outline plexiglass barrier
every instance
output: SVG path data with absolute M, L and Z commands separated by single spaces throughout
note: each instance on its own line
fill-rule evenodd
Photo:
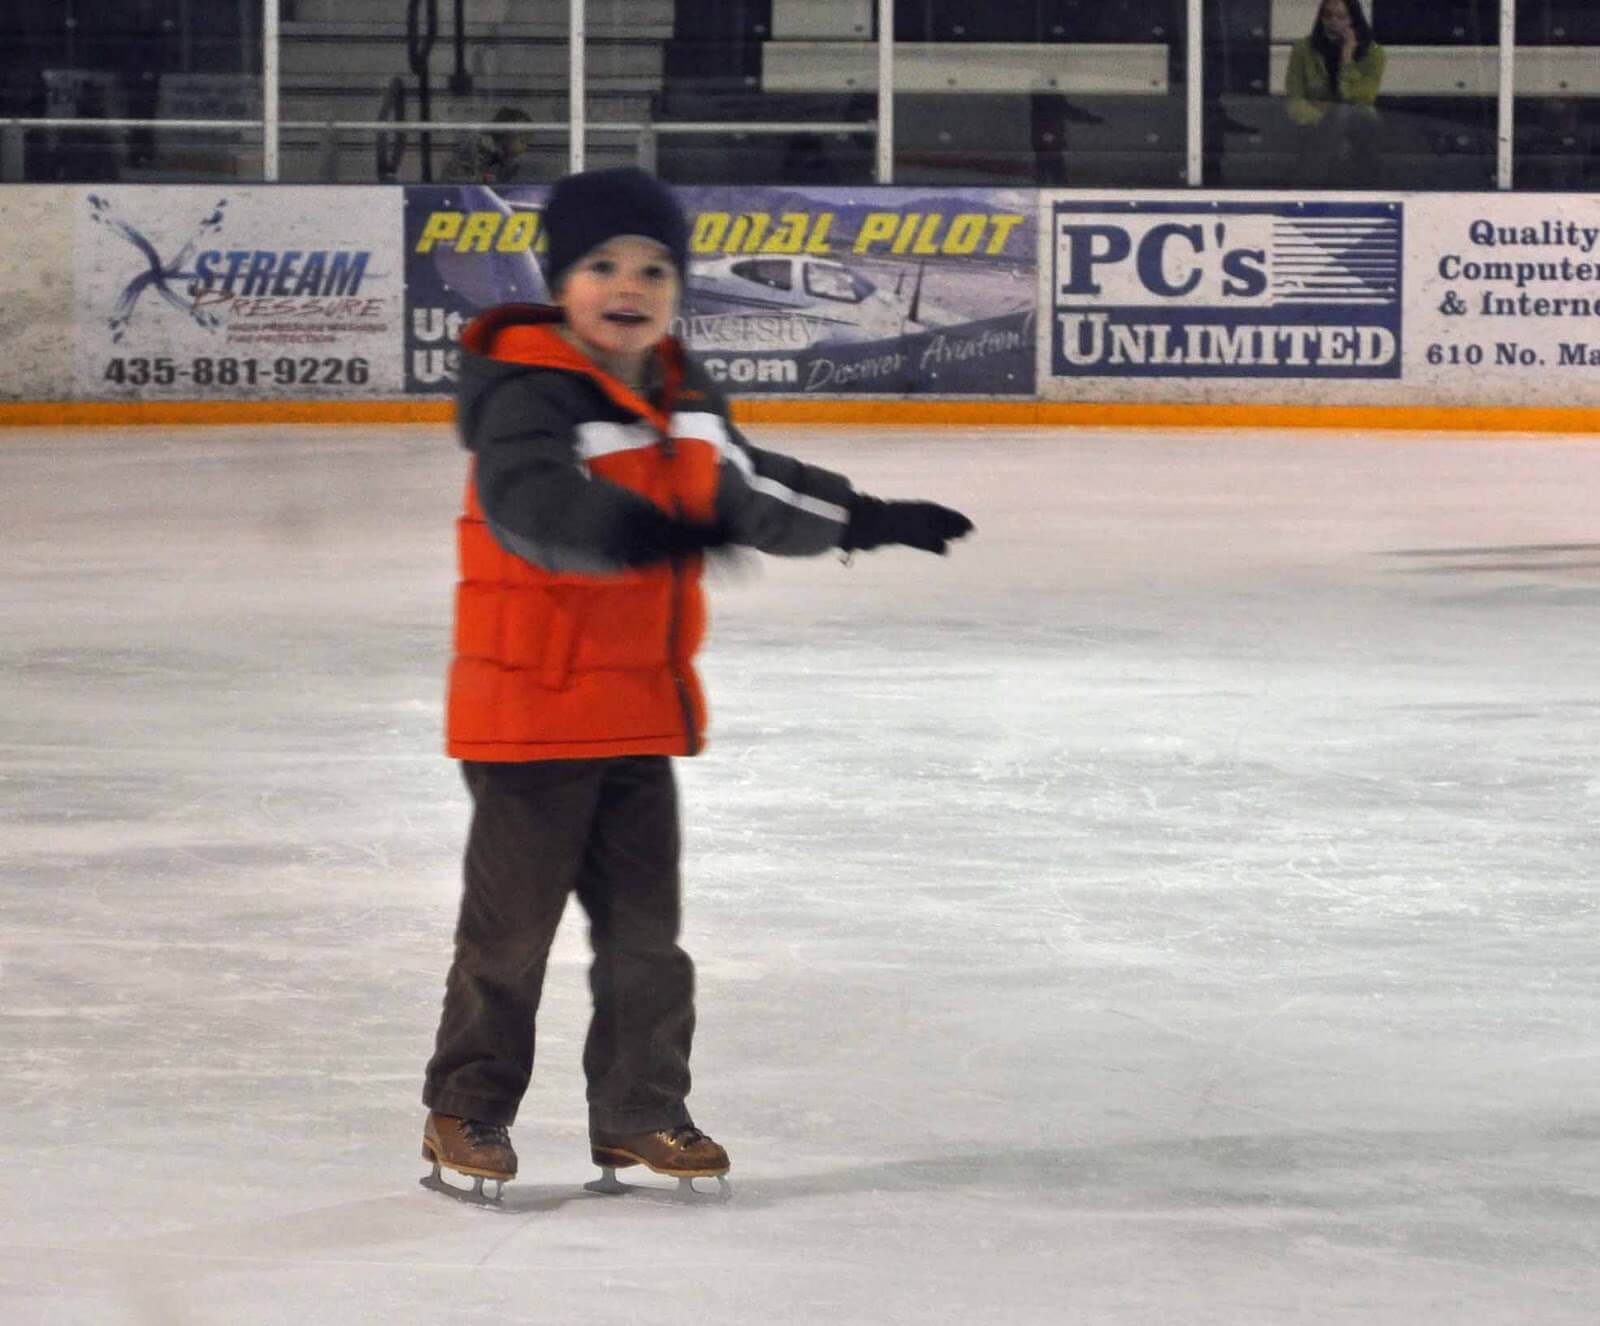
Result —
M 551 180 L 574 166 L 639 162 L 678 184 L 870 184 L 1162 188 L 1588 189 L 1599 170 L 1590 142 L 1600 127 L 1600 7 L 1591 0 L 1059 0 L 347 0 L 8 0 L 0 14 L 0 180 L 14 182 L 361 181 L 527 183 Z

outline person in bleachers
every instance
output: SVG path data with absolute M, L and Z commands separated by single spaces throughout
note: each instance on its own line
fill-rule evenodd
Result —
M 503 131 L 476 134 L 460 143 L 452 155 L 447 167 L 447 178 L 450 182 L 487 184 L 508 183 L 517 179 L 528 147 L 528 135 L 509 127 Z M 510 126 L 530 123 L 530 117 L 519 108 L 503 107 L 494 114 L 493 123 Z
M 1371 182 L 1380 156 L 1380 120 L 1375 104 L 1381 85 L 1386 59 L 1383 47 L 1376 41 L 1360 0 L 1321 0 L 1311 35 L 1296 42 L 1291 52 L 1286 81 L 1289 117 L 1302 128 L 1305 141 L 1299 156 L 1299 183 L 1352 186 Z

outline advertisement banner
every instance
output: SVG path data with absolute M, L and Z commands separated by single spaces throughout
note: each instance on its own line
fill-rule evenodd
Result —
M 1600 407 L 1600 199 L 1579 194 L 1143 194 L 917 189 L 683 189 L 693 228 L 692 272 L 674 329 L 737 394 L 1026 397 L 1090 401 Z M 0 335 L 0 398 L 12 400 L 378 398 L 451 391 L 457 339 L 466 319 L 494 302 L 548 300 L 538 263 L 543 187 L 29 186 L 0 192 L 0 258 L 12 335 Z
M 1591 195 L 1498 195 L 1416 196 L 1406 203 L 1415 232 L 1426 237 L 1425 250 L 1413 256 L 1407 304 L 1412 328 L 1407 347 L 1405 375 L 1413 399 L 1432 403 L 1573 406 L 1600 406 L 1600 200 Z
M 1402 371 L 1405 210 L 1398 201 L 1204 198 L 1116 200 L 1055 196 L 1048 203 L 1048 235 L 1040 271 L 1048 274 L 1049 335 L 1040 339 L 1044 372 L 1064 394 L 1075 394 L 1085 382 L 1125 383 L 1121 392 L 1136 399 L 1150 379 L 1213 382 L 1230 395 L 1249 383 L 1400 379 Z
M 691 269 L 673 332 L 701 357 L 712 377 L 740 394 L 806 395 L 907 394 L 1030 396 L 1035 386 L 1037 207 L 1032 192 L 978 189 L 818 189 L 701 187 L 678 190 L 691 224 Z M 454 382 L 456 341 L 463 321 L 481 309 L 503 301 L 548 301 L 540 269 L 542 186 L 415 186 L 406 191 L 408 285 L 406 383 L 412 392 L 449 392 Z
M 505 302 L 546 303 L 549 298 L 537 256 L 545 250 L 541 215 L 547 187 L 517 185 L 496 189 L 479 185 L 423 186 L 405 188 L 405 228 L 407 305 L 405 316 L 405 390 L 410 393 L 450 394 L 455 384 L 460 330 L 478 311 Z
M 405 269 L 400 248 L 402 191 L 386 188 L 263 187 L 259 188 L 97 186 L 74 190 L 75 225 L 76 395 L 81 399 L 169 399 L 324 397 L 366 399 L 400 394 Z
M 1040 266 L 1042 315 L 1049 324 L 1039 343 L 1040 393 L 1045 399 L 1461 406 L 1600 406 L 1600 201 L 1589 195 L 1454 194 L 1341 195 L 1172 194 L 1117 198 L 1064 192 L 1043 195 Z
M 78 191 L 67 186 L 0 187 L 0 304 L 7 314 L 0 322 L 0 401 L 70 399 L 75 393 L 72 371 L 75 311 L 73 305 L 73 231 L 68 219 Z

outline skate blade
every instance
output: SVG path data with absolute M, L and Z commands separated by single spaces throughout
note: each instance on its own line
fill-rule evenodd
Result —
M 709 1176 L 679 1177 L 675 1187 L 669 1188 L 643 1184 L 623 1183 L 617 1179 L 614 1166 L 602 1166 L 601 1177 L 584 1185 L 585 1191 L 606 1196 L 631 1196 L 677 1204 L 719 1204 L 732 1200 L 732 1190 L 728 1180 L 722 1175 Z M 702 1182 L 713 1178 L 717 1186 L 715 1191 L 694 1187 L 697 1178 Z
M 503 1209 L 502 1198 L 506 1180 L 486 1179 L 481 1176 L 463 1176 L 473 1178 L 473 1187 L 469 1189 L 459 1187 L 445 1180 L 439 1165 L 435 1164 L 432 1173 L 421 1178 L 418 1183 L 425 1188 L 441 1194 L 468 1205 L 492 1209 Z M 492 1197 L 485 1192 L 485 1182 L 495 1184 L 495 1190 Z

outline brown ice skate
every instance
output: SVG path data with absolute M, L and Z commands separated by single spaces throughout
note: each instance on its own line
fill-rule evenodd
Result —
M 618 1193 L 635 1190 L 617 1181 L 615 1173 L 617 1169 L 641 1165 L 655 1173 L 679 1179 L 679 1195 L 711 1196 L 697 1191 L 693 1185 L 694 1178 L 716 1178 L 718 1185 L 716 1196 L 726 1198 L 730 1191 L 725 1176 L 731 1166 L 726 1150 L 694 1126 L 688 1124 L 666 1129 L 635 1133 L 613 1133 L 594 1130 L 591 1135 L 591 1153 L 594 1163 L 602 1168 L 602 1179 L 587 1185 L 592 1191 Z
M 423 1186 L 466 1200 L 489 1204 L 498 1203 L 506 1182 L 517 1176 L 517 1159 L 505 1126 L 431 1112 L 426 1120 L 422 1145 L 422 1158 L 433 1163 L 433 1173 L 421 1180 Z M 470 1192 L 446 1183 L 441 1176 L 441 1166 L 475 1179 Z M 491 1199 L 484 1194 L 485 1179 L 496 1181 L 495 1195 Z

